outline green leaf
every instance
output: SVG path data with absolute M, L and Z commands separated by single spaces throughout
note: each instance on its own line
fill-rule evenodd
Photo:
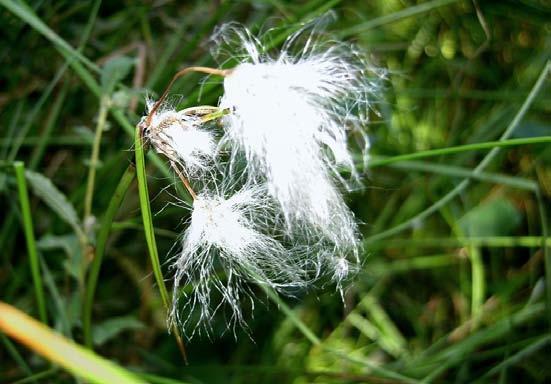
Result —
M 58 216 L 73 228 L 78 235 L 82 234 L 81 224 L 74 207 L 70 201 L 66 197 L 51 181 L 50 179 L 39 173 L 30 170 L 26 170 L 25 175 L 35 195 L 42 199 Z
M 112 93 L 117 83 L 122 80 L 127 76 L 134 65 L 135 59 L 124 56 L 120 57 L 117 57 L 110 60 L 106 63 L 102 69 L 101 74 L 101 85 L 103 95 L 108 95 Z
M 170 308 L 171 300 L 165 285 L 155 238 L 147 184 L 147 177 L 145 169 L 145 161 L 143 145 L 139 127 L 136 127 L 135 134 L 135 146 L 136 172 L 138 187 L 138 191 L 139 197 L 145 236 L 155 279 L 159 289 L 164 306 L 166 309 Z
M 144 324 L 134 317 L 130 316 L 119 317 L 111 318 L 101 323 L 94 325 L 93 332 L 93 341 L 94 345 L 100 346 L 121 333 L 127 330 L 135 330 L 145 328 Z
M 36 243 L 40 250 L 61 250 L 66 254 L 67 258 L 64 262 L 63 265 L 66 271 L 73 277 L 78 280 L 80 280 L 82 272 L 82 254 L 79 239 L 74 234 L 70 234 L 59 236 L 49 234 L 44 236 Z
M 521 214 L 513 204 L 507 198 L 499 198 L 481 204 L 475 207 L 460 219 L 459 223 L 465 234 L 469 236 L 498 236 L 509 235 L 517 227 L 521 220 Z

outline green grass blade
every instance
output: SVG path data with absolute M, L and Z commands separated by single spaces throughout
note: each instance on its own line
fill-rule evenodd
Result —
M 544 258 L 545 276 L 546 298 L 546 304 L 548 327 L 551 328 L 551 251 L 551 240 L 549 237 L 549 232 L 547 220 L 547 213 L 540 190 L 538 190 L 536 195 L 542 228 L 542 239 L 541 244 L 543 251 Z
M 190 384 L 190 382 L 186 381 L 182 381 L 174 379 L 163 377 L 157 375 L 142 373 L 138 373 L 136 374 L 149 382 L 153 384 Z
M 134 147 L 136 163 L 136 169 L 140 204 L 140 208 L 142 215 L 144 230 L 154 276 L 159 289 L 164 308 L 168 311 L 171 304 L 171 300 L 164 282 L 158 251 L 156 243 L 148 192 L 143 143 L 139 126 L 137 126 L 135 132 L 135 138 Z M 180 334 L 180 331 L 175 324 L 172 328 L 183 359 L 187 364 L 187 357 L 183 341 Z
M 136 163 L 136 170 L 138 185 L 140 208 L 142 215 L 145 235 L 149 253 L 154 275 L 159 288 L 163 304 L 167 310 L 170 305 L 170 298 L 165 285 L 156 243 L 149 199 L 145 166 L 145 161 L 143 144 L 140 129 L 136 127 L 134 147 Z
M 475 246 L 470 246 L 468 253 L 471 264 L 471 287 L 472 285 L 471 294 L 471 315 L 473 319 L 473 327 L 477 327 L 478 323 L 486 295 L 485 269 L 481 253 L 479 248 Z
M 81 62 L 94 72 L 99 72 L 97 65 L 93 63 L 70 45 L 43 22 L 40 18 L 36 16 L 31 8 L 22 1 L 4 0 L 0 0 L 0 5 L 2 5 L 39 32 L 73 60 L 77 60 Z
M 99 154 L 102 135 L 107 121 L 108 107 L 108 97 L 105 96 L 100 99 L 100 107 L 95 132 L 94 140 L 90 157 L 85 196 L 84 201 L 84 208 L 83 223 L 92 213 L 92 203 L 94 192 L 96 171 L 99 163 Z
M 368 359 L 353 356 L 332 348 L 324 347 L 324 350 L 333 354 L 347 361 L 366 367 L 374 373 L 382 377 L 382 378 L 391 379 L 399 383 L 403 383 L 414 384 L 419 383 L 419 381 L 410 377 L 404 375 L 382 367 L 377 364 L 367 360 Z
M 393 239 L 391 243 L 380 243 L 371 245 L 371 249 L 388 248 L 404 248 L 413 247 L 417 248 L 424 247 L 437 247 L 452 248 L 464 246 L 471 246 L 495 248 L 510 248 L 514 247 L 533 248 L 547 245 L 547 247 L 551 247 L 551 239 L 543 236 L 490 236 L 488 237 L 479 237 L 431 238 L 427 237 L 418 239 L 400 238 Z
M 83 307 L 83 329 L 85 344 L 88 348 L 93 348 L 91 324 L 92 309 L 97 283 L 106 245 L 114 218 L 125 196 L 127 191 L 135 177 L 135 166 L 130 164 L 120 179 L 118 184 L 103 218 L 100 230 L 98 235 L 94 258 L 91 263 L 88 277 L 86 287 L 85 299 Z
M 539 137 L 535 137 L 514 139 L 494 141 L 479 143 L 462 145 L 436 149 L 390 157 L 373 161 L 368 164 L 368 168 L 374 168 L 395 163 L 400 162 L 450 154 L 487 149 L 492 149 L 525 145 L 551 143 L 551 136 L 543 136 Z
M 33 170 L 37 167 L 43 156 L 50 141 L 52 134 L 64 103 L 66 99 L 68 87 L 68 83 L 65 82 L 54 100 L 53 105 L 47 119 L 46 120 L 44 129 L 33 146 L 33 152 L 29 164 L 29 169 Z M 21 145 L 25 144 L 25 140 L 20 143 Z
M 381 240 L 394 235 L 410 228 L 415 224 L 422 221 L 444 206 L 458 195 L 469 186 L 470 180 L 466 179 L 432 205 L 413 217 L 402 223 L 394 227 L 374 235 L 367 237 L 365 241 L 369 243 Z M 514 131 L 526 113 L 544 84 L 551 67 L 551 62 L 547 62 L 544 67 L 526 99 L 509 125 L 501 136 L 500 141 L 507 140 Z M 495 157 L 499 152 L 500 148 L 493 148 L 484 158 L 474 170 L 475 174 L 483 171 L 486 167 Z
M 278 307 L 297 328 L 313 345 L 318 346 L 327 352 L 328 352 L 345 360 L 366 366 L 375 373 L 380 375 L 383 377 L 397 379 L 405 383 L 415 383 L 416 381 L 400 374 L 377 366 L 365 360 L 359 360 L 347 354 L 329 347 L 326 347 L 322 342 L 315 334 L 296 314 L 279 296 L 271 287 L 261 284 L 259 285 L 266 294 Z
M 33 224 L 28 192 L 25 175 L 25 168 L 23 162 L 15 162 L 14 166 L 21 209 L 21 213 L 23 222 L 23 226 L 29 258 L 37 305 L 40 319 L 43 323 L 47 324 L 47 316 L 46 305 L 40 268 L 39 260 L 33 228 Z
M 16 381 L 10 384 L 25 384 L 33 382 L 39 383 L 40 382 L 44 382 L 43 380 L 55 374 L 59 370 L 56 368 L 50 368 L 50 369 L 34 374 L 22 379 Z
M 45 103 L 56 86 L 64 75 L 71 60 L 70 56 L 66 56 L 66 61 L 56 73 L 42 94 L 39 100 L 35 103 L 29 116 L 23 124 L 18 130 L 18 134 L 14 144 L 11 149 L 9 159 L 14 160 L 25 138 L 28 131 L 36 120 Z M 66 95 L 67 85 L 64 85 L 57 97 L 49 117 L 47 121 L 45 129 L 40 141 L 33 151 L 32 157 L 28 165 L 29 169 L 34 170 L 42 157 L 47 142 L 44 137 L 49 136 L 53 127 L 61 106 Z M 93 6 L 88 22 L 80 40 L 78 52 L 82 51 L 91 33 L 101 1 L 96 0 Z
M 18 129 L 17 135 L 15 138 L 8 157 L 9 160 L 14 160 L 17 156 L 19 150 L 27 134 L 31 127 L 36 121 L 40 112 L 53 91 L 55 87 L 64 75 L 64 70 L 60 70 L 55 75 L 37 101 L 34 105 L 28 117 L 22 125 Z
M 430 11 L 436 8 L 448 5 L 456 2 L 459 0 L 435 0 L 422 3 L 388 15 L 385 15 L 343 30 L 338 35 L 342 38 L 357 34 L 362 33 L 374 28 L 410 17 L 419 15 Z
M 374 262 L 369 265 L 369 274 L 383 275 L 399 273 L 407 273 L 414 270 L 425 269 L 431 269 L 451 266 L 459 263 L 463 260 L 456 254 L 434 254 L 436 255 L 410 257 L 403 259 L 387 262 Z
M 431 382 L 441 375 L 447 370 L 463 361 L 464 357 L 472 353 L 478 348 L 507 336 L 516 327 L 533 320 L 544 314 L 544 304 L 536 304 L 525 308 L 496 322 L 488 327 L 477 332 L 435 354 L 433 362 L 437 368 L 435 369 L 430 369 L 430 373 L 425 377 L 424 382 Z M 412 366 L 416 368 L 417 364 L 413 361 Z
M 222 17 L 226 15 L 229 9 L 233 4 L 230 2 L 223 2 L 218 6 L 216 11 L 211 18 L 201 25 L 193 35 L 190 41 L 182 47 L 182 37 L 189 25 L 182 23 L 170 39 L 161 55 L 157 58 L 155 65 L 152 69 L 147 81 L 147 88 L 151 88 L 155 87 L 160 78 L 167 69 L 167 65 L 177 49 L 178 51 L 176 60 L 188 60 L 190 56 L 200 43 L 204 37 L 209 34 Z
M 535 181 L 521 177 L 515 176 L 509 176 L 502 174 L 487 172 L 481 172 L 475 173 L 473 170 L 462 167 L 427 162 L 415 161 L 402 161 L 398 163 L 389 164 L 390 167 L 404 170 L 426 172 L 443 175 L 450 177 L 466 178 L 470 178 L 484 182 L 505 185 L 515 188 L 527 190 L 534 192 L 538 190 L 538 185 Z
M 50 269 L 43 259 L 44 258 L 40 258 L 45 286 L 49 293 L 52 303 L 52 307 L 55 308 L 55 312 L 57 316 L 56 321 L 58 324 L 59 330 L 64 336 L 72 339 L 73 338 L 71 321 L 68 314 L 69 310 L 66 305 L 66 302 L 56 284 L 54 276 Z
M 526 347 L 509 357 L 499 364 L 492 368 L 485 374 L 480 378 L 486 378 L 494 375 L 501 371 L 509 366 L 512 366 L 516 364 L 531 355 L 537 352 L 541 349 L 551 344 L 551 335 L 547 335 L 540 338 Z
M 81 63 L 86 62 L 90 63 L 90 61 L 77 51 L 72 48 L 60 37 L 55 34 L 52 30 L 33 14 L 29 8 L 21 3 L 17 3 L 11 0 L 0 0 L 0 5 L 4 6 L 30 25 L 45 37 L 57 36 L 53 41 L 55 47 L 67 61 L 71 67 L 89 89 L 99 100 L 102 96 L 101 87 L 87 68 Z M 115 119 L 129 135 L 133 135 L 133 127 L 125 116 L 123 112 L 115 107 L 109 110 Z M 155 154 L 149 154 L 154 160 L 155 165 L 166 175 L 170 174 L 167 168 Z M 93 63 L 91 70 L 96 73 L 100 73 L 100 69 Z M 84 60 L 75 60 L 80 58 L 81 56 Z
M 287 305 L 271 287 L 262 284 L 258 284 L 266 294 L 278 307 L 300 331 L 312 344 L 317 345 L 321 344 L 320 340 L 309 327 L 305 324 L 300 319 L 291 308 Z
M 35 320 L 14 307 L 0 301 L 0 330 L 4 333 L 53 362 L 61 366 L 73 374 L 90 382 L 101 384 L 107 383 L 128 384 L 145 384 L 145 382 L 130 372 L 82 347 L 58 334 L 50 328 Z
M 19 366 L 22 371 L 28 376 L 30 376 L 33 374 L 30 368 L 14 345 L 13 344 L 10 339 L 6 337 L 3 333 L 0 333 L 0 339 L 4 345 L 5 350 L 13 359 Z

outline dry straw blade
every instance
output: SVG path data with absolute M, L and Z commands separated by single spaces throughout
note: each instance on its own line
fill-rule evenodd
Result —
M 128 371 L 61 336 L 48 327 L 35 320 L 11 305 L 0 302 L 0 331 L 11 337 L 51 361 L 61 366 L 73 374 L 94 383 L 102 384 L 107 383 L 130 384 L 145 384 L 145 382 Z

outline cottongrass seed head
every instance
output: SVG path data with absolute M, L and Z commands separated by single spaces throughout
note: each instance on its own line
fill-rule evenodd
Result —
M 249 283 L 261 284 L 282 292 L 305 287 L 308 283 L 308 266 L 302 255 L 296 252 L 287 244 L 281 243 L 274 234 L 274 219 L 277 215 L 271 198 L 262 185 L 245 185 L 233 193 L 227 180 L 220 186 L 207 187 L 198 195 L 193 204 L 189 225 L 183 235 L 181 253 L 176 257 L 172 266 L 175 272 L 173 305 L 170 317 L 172 322 L 186 326 L 193 316 L 192 333 L 187 336 L 192 337 L 197 329 L 209 331 L 209 326 L 215 313 L 222 309 L 228 316 L 227 327 L 230 328 L 238 324 L 246 328 L 242 313 L 242 307 L 247 299 L 254 307 L 254 302 Z M 182 288 L 189 284 L 194 287 L 189 294 Z M 187 313 L 187 317 L 181 317 L 182 312 Z M 219 297 L 213 302 L 215 296 Z
M 234 111 L 225 119 L 225 133 L 221 144 L 233 144 L 234 159 L 239 151 L 245 154 L 251 174 L 266 180 L 269 193 L 278 201 L 286 220 L 289 231 L 306 227 L 319 232 L 331 239 L 339 250 L 354 248 L 357 244 L 357 229 L 353 215 L 346 205 L 338 188 L 347 185 L 339 174 L 339 168 L 346 168 L 355 178 L 357 174 L 348 146 L 348 133 L 355 134 L 364 140 L 364 148 L 369 144 L 363 130 L 371 99 L 376 87 L 378 77 L 369 74 L 369 66 L 352 46 L 334 41 L 324 41 L 319 29 L 321 24 L 315 21 L 290 36 L 279 53 L 270 54 L 263 43 L 243 27 L 233 24 L 222 26 L 213 38 L 220 50 L 229 45 L 239 63 L 224 80 L 224 93 L 219 106 Z
M 149 125 L 145 131 L 145 135 L 157 152 L 162 153 L 174 163 L 180 165 L 187 175 L 192 176 L 196 176 L 201 172 L 207 170 L 213 162 L 217 148 L 216 142 L 212 133 L 201 128 L 201 120 L 195 115 L 187 110 L 177 111 L 165 103 L 152 114 Z M 154 104 L 152 100 L 147 100 L 147 111 L 148 117 Z
M 191 337 L 198 331 L 211 332 L 215 314 L 222 312 L 227 316 L 226 327 L 235 331 L 235 325 L 247 326 L 242 311 L 245 304 L 254 307 L 254 283 L 293 296 L 317 280 L 333 280 L 342 296 L 346 279 L 359 269 L 360 238 L 355 217 L 344 201 L 341 191 L 359 179 L 349 147 L 352 136 L 367 153 L 368 141 L 364 130 L 373 95 L 377 90 L 380 73 L 369 66 L 363 56 L 351 45 L 326 39 L 321 29 L 323 22 L 315 21 L 290 35 L 279 53 L 270 53 L 264 43 L 245 28 L 235 24 L 220 27 L 213 38 L 218 52 L 229 49 L 231 59 L 239 61 L 234 68 L 222 71 L 224 91 L 217 110 L 230 112 L 221 119 L 224 133 L 218 143 L 202 125 L 196 109 L 177 111 L 165 104 L 151 115 L 151 103 L 147 137 L 157 150 L 182 167 L 192 183 L 204 187 L 196 194 L 186 179 L 178 174 L 194 198 L 188 225 L 182 237 L 182 249 L 172 261 L 174 289 L 170 321 L 192 330 L 186 336 Z M 348 173 L 352 177 L 341 177 L 341 171 Z

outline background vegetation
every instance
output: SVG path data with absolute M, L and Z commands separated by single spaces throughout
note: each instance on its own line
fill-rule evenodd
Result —
M 78 375 L 97 382 L 210 383 L 276 383 L 513 382 L 542 382 L 551 378 L 551 278 L 550 239 L 546 239 L 551 191 L 551 98 L 549 92 L 551 6 L 544 0 L 502 1 L 437 0 L 303 1 L 175 2 L 34 1 L 0 0 L 0 66 L 0 300 L 42 321 L 68 339 L 93 346 L 95 353 L 117 363 L 106 370 L 102 360 L 56 338 L 3 303 L 0 311 L 0 382 L 75 382 L 74 377 L 48 360 L 56 361 Z M 365 188 L 349 195 L 349 202 L 362 224 L 365 246 L 363 269 L 345 293 L 345 307 L 333 287 L 326 286 L 295 299 L 283 301 L 256 288 L 263 305 L 256 305 L 248 331 L 224 332 L 225 318 L 217 317 L 213 339 L 198 336 L 186 343 L 189 365 L 185 365 L 174 336 L 167 333 L 162 297 L 150 261 L 137 187 L 132 169 L 133 127 L 143 112 L 144 92 L 159 94 L 177 69 L 190 65 L 213 65 L 207 41 L 215 25 L 236 20 L 256 29 L 269 26 L 293 26 L 329 10 L 334 9 L 339 18 L 330 28 L 339 38 L 352 41 L 368 52 L 374 62 L 392 73 L 382 92 L 370 129 L 373 160 L 365 172 Z M 164 264 L 189 212 L 171 205 L 173 180 L 163 160 L 150 153 L 146 162 L 153 223 L 163 274 L 170 290 L 170 273 Z M 178 83 L 172 93 L 181 95 L 181 106 L 216 103 L 222 88 L 193 76 Z M 41 351 L 38 356 L 21 344 Z

